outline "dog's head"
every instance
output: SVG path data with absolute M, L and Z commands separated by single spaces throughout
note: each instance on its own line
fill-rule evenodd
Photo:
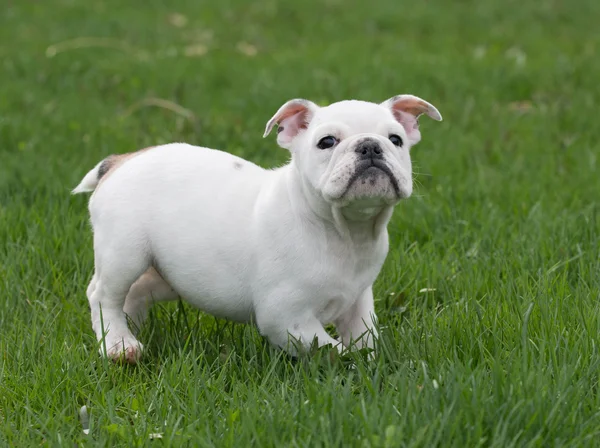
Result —
M 265 137 L 277 125 L 277 141 L 279 145 L 290 150 L 294 161 L 304 179 L 328 202 L 343 207 L 353 203 L 367 208 L 398 203 L 400 199 L 409 197 L 412 192 L 412 170 L 409 149 L 420 140 L 418 117 L 423 114 L 441 122 L 442 117 L 433 105 L 413 95 L 398 95 L 381 104 L 359 101 L 342 101 L 322 108 L 307 100 L 297 99 L 286 102 L 267 123 Z

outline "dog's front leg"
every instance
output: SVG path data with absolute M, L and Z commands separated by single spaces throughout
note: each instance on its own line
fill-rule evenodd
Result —
M 315 341 L 319 347 L 330 345 L 340 352 L 344 348 L 339 341 L 331 337 L 324 328 L 322 324 L 310 310 L 299 310 L 295 307 L 298 303 L 282 302 L 282 296 L 278 295 L 279 300 L 266 300 L 256 311 L 256 323 L 262 335 L 268 338 L 271 343 L 284 349 L 294 355 L 301 351 L 309 350 L 313 345 Z
M 339 318 L 335 323 L 343 344 L 347 347 L 353 344 L 358 348 L 374 348 L 374 340 L 377 336 L 377 331 L 375 325 L 376 321 L 376 317 L 374 309 L 374 302 L 373 298 L 372 287 L 368 287 L 350 309 Z

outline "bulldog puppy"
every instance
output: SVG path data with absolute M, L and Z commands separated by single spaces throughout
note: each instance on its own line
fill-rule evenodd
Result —
M 442 118 L 436 107 L 413 95 L 398 95 L 380 104 L 352 100 L 321 107 L 303 98 L 286 102 L 266 124 L 265 138 L 277 125 L 277 143 L 291 152 L 291 162 L 280 168 L 268 170 L 226 152 L 180 143 L 154 147 L 130 154 L 109 156 L 88 173 L 72 193 L 93 192 L 89 206 L 94 235 L 95 272 L 87 290 L 93 327 L 101 346 L 100 353 L 135 364 L 143 349 L 128 327 L 127 314 L 140 326 L 152 302 L 181 298 L 212 315 L 240 322 L 254 322 L 271 343 L 295 353 L 317 341 L 318 345 L 372 347 L 376 333 L 372 287 L 388 251 L 387 225 L 396 204 L 413 193 L 410 148 L 421 139 L 417 118 L 423 114 L 441 122 Z M 336 325 L 341 341 L 332 338 L 323 327 L 330 322 Z

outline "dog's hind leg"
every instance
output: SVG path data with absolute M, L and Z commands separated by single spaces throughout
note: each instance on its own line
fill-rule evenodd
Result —
M 157 271 L 151 267 L 139 277 L 131 287 L 126 297 L 123 311 L 129 316 L 137 330 L 140 329 L 147 316 L 150 307 L 154 302 L 176 300 L 178 295 Z
M 128 363 L 135 363 L 141 355 L 142 346 L 129 330 L 126 317 L 123 311 L 126 296 L 134 283 L 148 268 L 150 264 L 150 258 L 143 241 L 132 239 L 116 238 L 113 232 L 108 235 L 101 231 L 97 231 L 94 235 L 95 263 L 95 273 L 88 289 L 88 297 L 90 305 L 93 328 L 100 343 L 100 353 L 116 360 L 124 358 Z

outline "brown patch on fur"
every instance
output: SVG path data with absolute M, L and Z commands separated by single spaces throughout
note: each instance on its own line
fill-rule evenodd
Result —
M 128 160 L 139 155 L 148 150 L 154 148 L 154 146 L 139 150 L 135 152 L 122 154 L 117 154 L 111 155 L 104 160 L 100 166 L 98 173 L 98 180 L 99 182 L 96 188 L 97 189 L 103 181 L 109 177 L 116 169 L 122 165 Z
M 424 102 L 417 99 L 412 98 L 408 98 L 394 104 L 393 107 L 394 110 L 398 110 L 409 113 L 416 117 L 424 113 L 427 113 L 428 105 Z

